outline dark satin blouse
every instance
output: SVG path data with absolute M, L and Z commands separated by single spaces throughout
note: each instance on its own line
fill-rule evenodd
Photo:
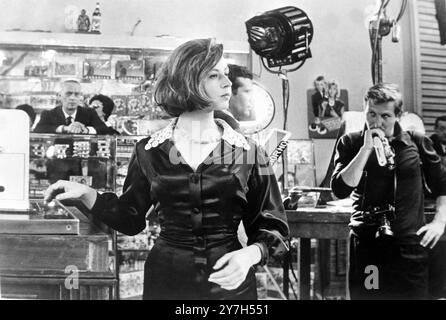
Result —
M 261 264 L 265 264 L 271 256 L 279 257 L 288 250 L 285 240 L 289 236 L 289 231 L 278 185 L 265 153 L 252 141 L 235 132 L 224 121 L 216 119 L 217 124 L 223 128 L 223 137 L 218 145 L 195 171 L 185 162 L 171 139 L 175 122 L 164 129 L 137 143 L 129 165 L 123 193 L 119 198 L 114 193 L 104 193 L 99 195 L 92 210 L 94 214 L 111 227 L 125 234 L 132 235 L 139 233 L 146 227 L 146 213 L 153 204 L 162 230 L 153 250 L 158 246 L 175 248 L 186 254 L 183 260 L 177 261 L 179 257 L 172 257 L 172 261 L 187 266 L 203 267 L 206 271 L 201 278 L 196 276 L 194 282 L 207 282 L 207 278 L 216 260 L 226 253 L 241 248 L 237 238 L 237 231 L 240 221 L 243 221 L 249 244 L 258 243 L 262 253 Z M 181 266 L 169 270 L 174 274 L 180 271 Z

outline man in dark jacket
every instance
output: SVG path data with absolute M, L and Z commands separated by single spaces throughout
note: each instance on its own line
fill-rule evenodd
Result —
M 352 197 L 354 210 L 349 225 L 351 230 L 350 247 L 349 282 L 351 299 L 428 299 L 428 260 L 429 250 L 433 249 L 444 232 L 446 221 L 446 172 L 440 158 L 434 150 L 430 139 L 417 133 L 410 133 L 403 130 L 397 121 L 402 111 L 402 96 L 395 84 L 377 84 L 369 89 L 364 100 L 367 125 L 363 131 L 346 134 L 340 138 L 336 146 L 335 167 L 332 177 L 332 188 L 335 195 L 340 198 Z M 436 213 L 432 222 L 426 224 L 424 214 L 423 175 L 430 188 L 437 197 Z M 386 147 L 384 163 L 379 163 L 375 149 L 381 140 Z
M 82 107 L 82 95 L 80 83 L 76 80 L 67 80 L 62 83 L 60 97 L 62 105 L 51 110 L 45 111 L 41 114 L 41 118 L 34 131 L 37 133 L 60 133 L 83 134 L 106 134 L 108 128 L 100 119 L 94 109 Z
M 440 156 L 445 157 L 446 155 L 446 116 L 441 116 L 437 118 L 436 117 L 435 126 L 435 133 L 430 137 L 433 143 L 433 146 L 436 151 Z
M 432 251 L 430 255 L 429 278 L 429 289 L 430 297 L 434 299 L 446 298 L 446 242 L 443 241 L 436 246 Z M 443 164 L 446 164 L 446 116 L 441 116 L 435 119 L 435 133 L 430 136 L 433 143 L 433 147 L 438 154 L 442 159 Z

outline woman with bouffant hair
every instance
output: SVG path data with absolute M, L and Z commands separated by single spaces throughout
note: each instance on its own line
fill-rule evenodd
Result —
M 340 88 L 339 84 L 336 80 L 332 80 L 327 83 L 327 97 L 323 99 L 320 106 L 319 117 L 323 118 L 328 117 L 337 117 L 342 118 L 343 112 L 344 114 L 345 104 L 340 98 Z
M 87 186 L 65 181 L 59 181 L 49 187 L 45 194 L 46 202 L 55 197 L 60 200 L 71 198 L 80 199 L 98 219 L 120 232 L 131 235 L 141 232 L 146 226 L 146 214 L 153 205 L 160 222 L 161 232 L 149 254 L 145 266 L 143 299 L 257 299 L 255 272 L 253 266 L 266 263 L 270 257 L 280 257 L 288 249 L 284 240 L 290 234 L 276 179 L 264 153 L 255 143 L 234 130 L 223 120 L 214 118 L 214 111 L 227 109 L 231 95 L 231 83 L 228 78 L 228 66 L 223 56 L 223 46 L 210 39 L 190 40 L 174 50 L 161 69 L 155 84 L 155 100 L 166 112 L 175 117 L 167 127 L 138 142 L 132 156 L 121 197 L 111 193 L 98 193 Z M 237 237 L 238 226 L 242 220 L 248 239 L 246 246 L 242 246 Z
M 161 68 L 155 84 L 154 93 L 155 102 L 164 108 L 167 113 L 172 116 L 177 117 L 185 111 L 192 111 L 208 107 L 211 102 L 202 85 L 203 80 L 210 71 L 221 59 L 223 55 L 223 45 L 215 43 L 215 40 L 203 39 L 197 39 L 193 47 L 188 43 L 181 45 L 178 50 L 172 53 L 166 62 Z

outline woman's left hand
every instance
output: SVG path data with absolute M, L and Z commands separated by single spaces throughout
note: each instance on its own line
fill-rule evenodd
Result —
M 221 257 L 215 264 L 213 268 L 215 270 L 221 269 L 215 272 L 210 275 L 208 280 L 219 285 L 224 289 L 231 290 L 238 288 L 245 279 L 251 266 L 259 262 L 261 258 L 261 253 L 260 248 L 256 245 L 250 245 L 250 246 L 228 253 Z

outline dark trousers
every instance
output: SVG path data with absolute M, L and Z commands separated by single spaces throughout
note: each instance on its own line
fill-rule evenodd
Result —
M 431 299 L 446 298 L 446 241 L 439 241 L 434 248 L 430 251 L 429 258 L 429 294 Z
M 399 244 L 395 242 L 388 242 L 382 243 L 374 239 L 361 239 L 355 235 L 351 235 L 350 242 L 349 290 L 351 299 L 356 300 L 395 299 L 413 299 L 422 300 L 428 298 L 428 279 L 429 275 L 428 264 L 428 249 L 425 248 L 418 244 Z

